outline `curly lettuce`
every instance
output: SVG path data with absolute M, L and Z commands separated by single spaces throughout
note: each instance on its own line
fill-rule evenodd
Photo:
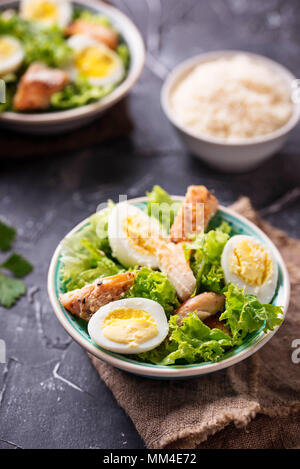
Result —
M 186 255 L 190 260 L 191 267 L 197 282 L 196 292 L 209 291 L 221 293 L 225 285 L 224 273 L 221 264 L 221 256 L 226 243 L 228 241 L 230 234 L 230 226 L 224 221 L 220 226 L 215 229 L 197 236 L 194 241 L 185 244 L 184 248 Z
M 211 329 L 202 322 L 198 317 L 196 313 L 190 313 L 187 317 L 183 319 L 181 327 L 177 323 L 177 315 L 170 316 L 169 325 L 169 336 L 160 346 L 153 350 L 137 355 L 138 359 L 143 361 L 161 365 L 188 364 L 204 362 L 214 362 L 222 360 L 226 352 L 230 349 L 241 344 L 247 335 L 263 328 L 264 332 L 271 330 L 280 325 L 282 321 L 282 308 L 271 304 L 262 304 L 252 295 L 246 295 L 243 290 L 230 283 L 225 293 L 226 299 L 225 310 L 219 318 L 226 326 L 231 335 L 228 335 L 219 329 L 215 328 Z
M 62 67 L 69 63 L 72 57 L 72 53 L 64 37 L 63 33 L 58 27 L 44 28 L 33 22 L 27 21 L 15 14 L 8 18 L 4 18 L 0 14 L 0 30 L 2 34 L 12 35 L 20 40 L 25 50 L 24 66 L 26 67 L 35 62 L 42 62 L 51 67 Z
M 86 284 L 91 283 L 98 278 L 109 276 L 124 271 L 123 267 L 114 259 L 111 256 L 111 252 L 107 232 L 108 218 L 114 204 L 110 202 L 105 210 L 91 216 L 87 225 L 81 230 L 70 237 L 65 239 L 62 251 L 62 284 L 65 290 L 68 291 L 78 288 L 82 288 Z
M 84 105 L 89 104 L 96 101 L 101 99 L 110 94 L 117 85 L 96 86 L 92 85 L 85 79 L 82 77 L 76 80 L 76 81 L 69 84 L 62 90 L 53 94 L 51 98 L 51 105 L 53 109 L 57 109 L 62 110 L 72 108 L 80 107 Z
M 154 271 L 146 267 L 142 267 L 137 274 L 136 280 L 126 296 L 131 298 L 138 297 L 147 298 L 157 302 L 164 308 L 167 317 L 169 317 L 180 304 L 177 297 L 176 291 L 172 284 L 169 281 L 166 275 L 158 271 Z
M 269 330 L 274 330 L 274 328 L 282 323 L 282 308 L 271 304 L 261 304 L 254 295 L 245 294 L 243 289 L 241 289 L 231 283 L 230 282 L 225 293 L 226 298 L 225 311 L 220 315 L 220 320 L 225 321 L 225 323 L 231 332 L 233 344 L 240 345 L 245 337 L 250 333 L 257 331 L 263 327 L 265 333 Z
M 167 340 L 161 344 L 158 348 L 138 355 L 138 359 L 160 365 L 186 364 L 190 364 L 208 361 L 217 361 L 221 360 L 225 353 L 232 345 L 232 341 L 230 337 L 219 329 L 211 329 L 202 322 L 198 317 L 196 313 L 190 313 L 183 321 L 182 326 L 178 326 L 177 321 L 178 315 L 173 315 L 169 322 L 169 328 L 170 334 Z
M 148 215 L 159 220 L 164 229 L 168 232 L 174 221 L 176 215 L 182 202 L 173 201 L 169 194 L 165 190 L 159 186 L 155 184 L 151 192 L 147 192 L 148 202 L 147 211 L 148 209 Z

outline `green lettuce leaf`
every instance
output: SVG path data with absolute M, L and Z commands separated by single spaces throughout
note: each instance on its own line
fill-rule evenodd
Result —
M 222 292 L 225 285 L 225 282 L 223 270 L 221 266 L 221 256 L 225 245 L 229 238 L 230 228 L 226 222 L 223 222 L 219 227 L 206 233 L 201 234 L 196 237 L 194 241 L 185 244 L 184 248 L 186 256 L 190 259 L 190 264 L 197 281 L 196 293 L 203 291 L 212 291 L 218 293 Z
M 173 201 L 169 194 L 163 189 L 159 186 L 155 185 L 151 192 L 147 192 L 146 194 L 148 198 L 148 215 L 153 217 L 159 220 L 164 229 L 168 232 L 174 221 L 176 215 L 181 204 L 180 202 Z
M 248 334 L 258 330 L 262 327 L 264 327 L 264 331 L 273 330 L 274 328 L 282 323 L 282 308 L 271 304 L 261 304 L 254 295 L 246 295 L 243 290 L 230 283 L 225 293 L 226 299 L 225 310 L 220 317 L 220 320 L 223 320 L 232 333 L 233 343 L 237 345 L 241 344 L 243 340 Z
M 178 316 L 174 315 L 170 318 L 169 327 L 170 334 L 168 339 L 156 349 L 138 355 L 139 359 L 153 363 L 162 365 L 183 364 L 188 364 L 197 363 L 205 361 L 219 361 L 227 350 L 232 346 L 232 339 L 226 334 L 218 329 L 211 329 L 202 322 L 195 313 L 190 313 L 183 321 L 182 327 L 177 325 L 177 320 Z
M 112 92 L 116 85 L 96 86 L 91 85 L 87 80 L 82 77 L 76 80 L 76 81 L 69 84 L 62 90 L 53 94 L 51 98 L 51 104 L 52 108 L 61 110 L 71 108 L 79 107 L 96 101 L 103 98 Z
M 143 267 L 138 271 L 136 279 L 133 285 L 126 295 L 128 297 L 137 297 L 147 298 L 157 302 L 164 308 L 167 318 L 177 308 L 178 308 L 180 304 L 177 297 L 176 290 L 169 281 L 166 275 L 158 271 L 154 271 L 146 267 Z
M 114 275 L 125 270 L 117 261 L 112 258 L 107 233 L 108 218 L 114 204 L 109 202 L 108 207 L 102 212 L 97 213 L 91 216 L 87 225 L 81 230 L 70 237 L 65 239 L 62 250 L 62 260 L 63 264 L 61 281 L 66 291 L 82 287 L 87 284 L 92 282 L 98 278 Z

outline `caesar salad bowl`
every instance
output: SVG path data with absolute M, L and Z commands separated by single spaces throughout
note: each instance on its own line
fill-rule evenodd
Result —
M 115 367 L 130 373 L 145 377 L 156 379 L 184 379 L 196 377 L 221 370 L 236 364 L 250 356 L 267 343 L 278 330 L 278 326 L 273 330 L 266 333 L 261 329 L 248 335 L 240 346 L 235 347 L 226 353 L 221 361 L 215 362 L 204 362 L 188 365 L 172 365 L 165 366 L 142 362 L 128 356 L 110 352 L 94 344 L 89 336 L 86 323 L 69 313 L 62 305 L 59 300 L 59 295 L 62 291 L 61 283 L 62 261 L 62 244 L 65 239 L 80 231 L 89 224 L 89 219 L 85 219 L 71 230 L 56 248 L 50 264 L 48 275 L 48 290 L 50 301 L 57 318 L 61 324 L 74 340 L 78 342 L 89 353 Z M 244 217 L 225 207 L 219 205 L 219 209 L 214 218 L 219 223 L 226 221 L 230 226 L 233 234 L 240 234 L 254 237 L 263 244 L 267 246 L 272 253 L 276 262 L 278 271 L 278 279 L 275 294 L 272 301 L 273 305 L 282 307 L 284 319 L 289 303 L 290 289 L 289 276 L 283 260 L 279 252 L 271 240 L 255 225 Z M 142 209 L 147 207 L 147 197 L 142 197 L 129 200 L 128 202 Z M 175 196 L 171 198 L 176 201 L 183 201 L 184 197 Z
M 78 0 L 70 3 L 75 7 L 89 10 L 97 14 L 103 14 L 109 19 L 111 23 L 120 33 L 130 52 L 130 64 L 125 78 L 110 94 L 95 102 L 71 109 L 47 112 L 31 113 L 27 113 L 8 111 L 0 113 L 0 125 L 19 132 L 33 134 L 57 134 L 73 130 L 81 127 L 95 120 L 127 95 L 139 78 L 143 69 L 145 57 L 145 51 L 143 39 L 139 31 L 131 19 L 119 10 L 112 6 L 101 1 L 91 0 Z M 10 0 L 0 0 L 0 11 L 11 9 L 18 9 L 20 5 L 20 1 Z

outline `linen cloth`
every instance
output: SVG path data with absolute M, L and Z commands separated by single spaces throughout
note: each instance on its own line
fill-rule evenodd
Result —
M 292 353 L 297 351 L 292 346 L 293 341 L 300 338 L 300 241 L 291 238 L 259 217 L 252 207 L 248 198 L 242 198 L 231 207 L 258 225 L 273 241 L 279 249 L 288 267 L 291 283 L 291 298 L 288 312 L 284 323 L 272 339 L 254 355 L 240 363 L 222 371 L 185 381 L 163 381 L 147 379 L 134 376 L 114 368 L 94 357 L 90 357 L 100 376 L 112 392 L 119 404 L 131 418 L 137 430 L 148 448 L 154 449 L 169 448 L 175 449 L 212 448 L 300 448 L 300 364 L 292 362 Z

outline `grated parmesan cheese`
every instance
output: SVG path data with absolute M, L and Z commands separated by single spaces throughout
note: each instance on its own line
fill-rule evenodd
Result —
M 228 57 L 221 58 L 200 64 L 189 73 L 176 87 L 171 95 L 170 100 L 175 116 L 180 123 L 198 135 L 204 135 L 229 140 L 245 139 L 268 134 L 283 126 L 291 117 L 293 108 L 288 87 L 276 73 L 262 62 L 244 54 L 238 54 Z

